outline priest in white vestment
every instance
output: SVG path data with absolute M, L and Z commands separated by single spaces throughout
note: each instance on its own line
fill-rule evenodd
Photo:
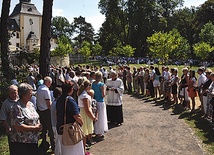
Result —
M 124 88 L 123 81 L 121 79 L 117 78 L 117 75 L 115 71 L 112 71 L 110 74 L 110 76 L 111 78 L 107 80 L 106 87 L 107 85 L 106 91 L 107 89 L 107 116 L 109 123 L 115 123 L 117 125 L 121 125 L 123 122 L 123 117 L 122 100 L 122 96 L 124 92 Z

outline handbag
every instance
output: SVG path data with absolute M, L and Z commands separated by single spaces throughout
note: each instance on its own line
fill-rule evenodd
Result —
M 83 140 L 85 136 L 81 127 L 80 126 L 77 122 L 71 123 L 66 124 L 66 109 L 68 98 L 66 98 L 65 102 L 65 106 L 64 121 L 64 125 L 61 126 L 60 129 L 61 130 L 63 131 L 62 138 L 62 144 L 66 146 L 70 145 L 74 145 L 78 143 L 82 140 Z

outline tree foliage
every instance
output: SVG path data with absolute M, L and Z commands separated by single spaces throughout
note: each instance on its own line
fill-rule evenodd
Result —
M 92 52 L 91 48 L 91 44 L 89 42 L 85 41 L 83 41 L 83 42 L 80 49 L 79 50 L 79 51 L 86 59 L 89 58 Z
M 58 17 L 53 17 L 51 24 L 51 30 L 53 39 L 54 38 L 58 38 L 62 36 L 66 36 L 67 38 L 71 38 L 72 34 L 72 29 L 71 25 L 68 20 L 69 19 L 65 19 L 67 18 L 60 16 L 56 16 Z
M 214 52 L 214 47 L 213 47 L 209 44 L 205 42 L 200 42 L 202 43 L 198 43 L 193 46 L 194 52 L 196 55 L 197 56 L 201 58 L 203 60 L 207 59 L 209 55 L 213 50 Z
M 124 45 L 124 46 L 119 43 L 118 43 L 116 47 L 113 47 L 111 51 L 109 52 L 109 56 L 116 57 L 120 56 L 131 57 L 134 55 L 135 49 L 136 48 L 134 48 L 129 45 Z
M 173 31 L 162 33 L 164 32 L 159 32 L 155 33 L 150 37 L 147 38 L 147 41 L 149 45 L 150 55 L 160 59 L 163 64 L 167 64 L 166 63 L 170 57 L 170 55 L 172 59 L 175 58 L 176 55 L 176 59 L 183 58 L 185 58 L 185 52 L 186 54 L 189 50 L 189 46 L 186 39 L 184 39 L 176 29 L 172 30 Z
M 214 24 L 213 26 L 212 22 L 209 22 L 205 24 L 201 30 L 200 35 L 199 33 L 200 41 L 201 41 L 205 42 L 213 46 L 214 46 Z
M 94 29 L 91 24 L 86 22 L 84 17 L 80 16 L 78 18 L 74 18 L 74 20 L 72 24 L 72 30 L 75 35 L 76 33 L 76 37 L 73 38 L 73 40 L 75 40 L 77 42 L 78 46 L 82 46 L 80 45 L 85 41 L 90 42 L 88 43 L 92 43 L 93 42 L 94 30 Z
M 91 56 L 97 56 L 101 54 L 102 50 L 102 46 L 98 43 L 96 43 L 96 44 L 92 46 L 92 52 Z
M 73 49 L 69 40 L 66 36 L 62 35 L 64 36 L 62 36 L 57 40 L 57 44 L 58 46 L 52 51 L 51 56 L 60 56 L 62 57 L 67 55 L 73 52 Z

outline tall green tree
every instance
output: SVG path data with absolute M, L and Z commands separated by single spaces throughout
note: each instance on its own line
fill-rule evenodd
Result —
M 205 42 L 211 45 L 212 46 L 214 46 L 214 26 L 212 22 L 209 22 L 205 24 L 201 30 L 200 35 L 199 33 L 200 41 L 201 41 Z
M 184 59 L 185 57 L 185 53 L 188 53 L 189 49 L 189 47 L 186 39 L 183 38 L 178 31 L 174 29 L 173 31 L 162 33 L 164 32 L 159 32 L 155 33 L 150 37 L 147 38 L 147 41 L 149 45 L 150 55 L 154 57 L 155 58 L 159 58 L 163 64 L 166 64 L 168 60 L 170 57 L 170 55 L 173 60 L 173 58 L 180 59 Z
M 124 15 L 125 5 L 123 0 L 100 0 L 99 5 L 100 12 L 104 15 L 105 15 L 106 19 L 102 26 L 102 27 L 100 30 L 100 35 L 99 42 L 100 44 L 103 48 L 104 53 L 108 55 L 109 52 L 112 48 L 117 46 L 118 42 L 119 42 L 122 44 L 126 44 L 126 28 L 125 30 L 126 25 L 126 21 L 124 17 Z
M 160 19 L 165 22 L 164 23 L 162 29 L 162 30 L 167 31 L 169 31 L 174 28 L 173 27 L 174 24 L 171 19 L 173 14 L 175 13 L 176 9 L 182 6 L 184 1 L 185 0 L 156 0 L 156 7 L 159 14 Z
M 72 34 L 72 29 L 71 25 L 68 20 L 69 19 L 65 19 L 67 18 L 60 16 L 56 16 L 58 17 L 53 17 L 51 24 L 51 27 L 52 35 L 54 38 L 58 38 L 62 36 L 66 36 L 67 38 L 71 38 Z
M 196 55 L 197 56 L 201 58 L 203 60 L 205 60 L 209 57 L 210 53 L 214 51 L 214 47 L 210 46 L 211 45 L 205 42 L 200 42 L 202 43 L 198 43 L 193 46 L 194 52 Z
M 66 36 L 62 35 L 62 36 L 58 38 L 57 43 L 58 46 L 51 52 L 51 56 L 60 56 L 62 57 L 67 55 L 73 52 L 73 49 L 71 45 L 70 41 Z
M 97 56 L 101 54 L 102 50 L 102 47 L 98 42 L 92 46 L 92 52 L 91 56 Z
M 2 3 L 1 21 L 0 28 L 0 34 L 1 52 L 1 59 L 2 67 L 3 77 L 4 75 L 5 79 L 10 80 L 11 78 L 11 72 L 9 58 L 9 36 L 7 27 L 8 25 L 8 19 L 9 15 L 10 7 L 11 0 L 3 0 Z
M 156 1 L 148 0 L 128 0 L 127 3 L 127 16 L 129 32 L 129 43 L 132 47 L 136 48 L 136 51 L 135 56 L 146 56 L 148 51 L 146 40 L 148 36 L 150 36 L 156 31 L 158 31 L 159 19 L 157 10 L 156 5 Z
M 50 50 L 51 44 L 50 46 L 51 32 L 51 24 L 52 12 L 53 0 L 43 0 L 43 11 L 42 26 L 41 43 L 40 51 L 39 66 L 40 75 L 45 76 L 49 75 L 50 69 Z
M 187 7 L 180 9 L 176 10 L 172 18 L 173 27 L 177 29 L 184 38 L 187 39 L 190 46 L 190 52 L 192 59 L 194 56 L 193 49 L 192 47 L 195 43 L 197 39 L 196 34 L 195 26 L 194 25 L 196 14 L 196 8 L 194 7 L 188 8 Z
M 91 48 L 91 44 L 89 42 L 85 41 L 83 41 L 83 42 L 80 49 L 79 48 L 79 52 L 87 59 L 89 58 L 92 52 Z
M 195 26 L 197 29 L 199 34 L 200 32 L 200 31 L 204 25 L 205 24 L 209 22 L 210 21 L 214 21 L 214 1 L 212 0 L 207 0 L 206 2 L 199 7 L 198 8 L 196 13 Z
M 84 41 L 88 41 L 86 42 L 92 43 L 93 41 L 94 33 L 94 29 L 91 24 L 86 22 L 85 18 L 81 16 L 77 17 L 79 18 L 76 17 L 71 25 L 72 25 L 72 29 L 73 33 L 75 33 L 77 36 L 73 38 L 77 43 L 79 47 L 80 47 L 83 42 Z

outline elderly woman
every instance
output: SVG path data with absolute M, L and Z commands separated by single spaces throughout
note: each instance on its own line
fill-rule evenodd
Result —
M 99 121 L 95 122 L 95 133 L 100 139 L 100 137 L 103 138 L 104 134 L 104 132 L 108 130 L 107 119 L 106 110 L 106 106 L 104 101 L 105 93 L 104 88 L 104 84 L 105 83 L 101 82 L 102 78 L 102 73 L 99 71 L 98 70 L 95 74 L 95 82 L 93 82 L 92 87 L 92 88 L 94 91 L 94 98 L 97 102 L 98 116 L 98 120 Z
M 11 130 L 12 128 L 11 135 L 11 155 L 16 155 L 20 154 L 25 155 L 29 154 L 34 155 L 38 155 L 38 135 L 41 130 L 42 127 L 39 120 L 39 116 L 35 109 L 34 104 L 30 102 L 32 95 L 32 91 L 33 89 L 29 84 L 25 83 L 21 83 L 18 89 L 19 96 L 20 98 L 16 105 L 14 105 L 11 111 Z
M 112 78 L 108 79 L 106 84 L 107 88 L 107 95 L 108 93 L 107 100 L 107 116 L 108 120 L 110 123 L 114 123 L 119 126 L 120 125 L 123 123 L 123 118 L 122 101 L 122 96 L 124 92 L 124 88 L 123 81 L 121 79 L 117 78 L 117 75 L 115 71 L 112 71 L 110 75 L 111 77 Z
M 83 125 L 83 121 L 81 116 L 80 114 L 80 110 L 76 102 L 71 96 L 73 92 L 74 87 L 73 83 L 69 82 L 66 82 L 63 86 L 62 90 L 62 94 L 57 100 L 56 104 L 57 122 L 57 133 L 60 135 L 59 138 L 61 142 L 63 131 L 59 129 L 63 124 L 64 126 L 64 117 L 65 111 L 66 113 L 66 123 L 74 123 L 75 121 L 81 125 L 81 126 Z M 61 146 L 61 151 L 62 155 L 74 155 L 72 154 L 84 155 L 84 152 L 83 141 L 81 141 L 75 145 L 65 146 L 62 143 Z M 67 102 L 66 111 L 65 110 L 65 104 L 66 98 L 68 99 Z

